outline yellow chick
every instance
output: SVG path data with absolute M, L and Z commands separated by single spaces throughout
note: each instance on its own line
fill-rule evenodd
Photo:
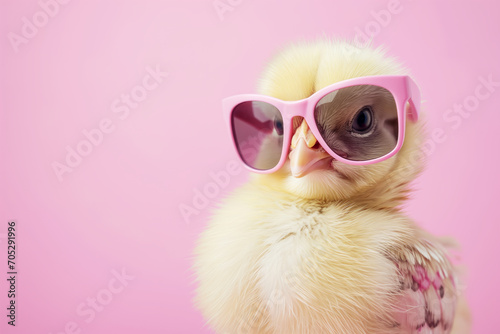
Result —
M 377 125 L 370 103 L 375 105 L 382 95 L 365 90 L 352 90 L 348 97 L 334 97 L 341 102 L 329 105 L 330 111 L 317 117 L 315 126 L 322 135 L 323 146 L 311 131 L 311 126 L 303 117 L 294 117 L 290 125 L 293 136 L 287 146 L 286 160 L 278 171 L 266 174 L 254 173 L 248 182 L 225 199 L 200 237 L 195 252 L 195 267 L 198 283 L 196 302 L 210 326 L 219 333 L 470 333 L 470 317 L 460 289 L 457 271 L 448 258 L 446 244 L 422 229 L 400 211 L 400 206 L 407 199 L 410 183 L 422 169 L 420 146 L 422 142 L 422 121 L 406 122 L 404 145 L 394 156 L 376 163 L 354 165 L 338 160 L 354 158 L 360 152 L 386 150 L 375 142 L 373 127 L 385 125 L 385 137 L 397 136 L 397 130 L 388 118 Z M 260 85 L 259 93 L 284 101 L 299 101 L 332 84 L 359 77 L 386 75 L 407 75 L 406 70 L 379 48 L 359 47 L 343 41 L 319 41 L 289 47 L 275 58 L 264 73 Z M 336 158 L 327 153 L 324 146 L 329 140 L 338 141 L 345 134 L 354 146 L 335 147 Z M 283 124 L 277 124 L 273 133 L 283 132 Z M 258 159 L 270 159 L 263 153 Z M 356 105 L 357 114 L 350 111 Z

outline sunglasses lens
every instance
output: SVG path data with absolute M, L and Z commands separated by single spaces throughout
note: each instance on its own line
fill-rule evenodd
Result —
M 389 153 L 396 147 L 398 140 L 398 114 L 395 100 L 391 92 L 384 88 L 372 85 L 358 85 L 340 89 L 329 93 L 320 100 L 315 107 L 315 122 L 322 137 L 332 151 L 345 158 L 352 161 L 365 161 L 383 157 Z
M 240 157 L 249 167 L 260 170 L 268 170 L 274 168 L 280 161 L 283 145 L 283 140 L 284 126 L 282 116 L 279 110 L 271 104 L 260 101 L 247 101 L 239 104 L 233 109 L 231 119 L 232 132 Z

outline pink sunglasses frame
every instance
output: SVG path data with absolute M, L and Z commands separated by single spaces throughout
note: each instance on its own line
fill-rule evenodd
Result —
M 407 116 L 412 122 L 417 122 L 420 109 L 420 91 L 415 82 L 408 76 L 366 76 L 346 80 L 332 84 L 316 92 L 307 98 L 296 101 L 284 101 L 270 96 L 255 94 L 244 94 L 228 97 L 223 100 L 223 112 L 229 129 L 233 144 L 241 161 L 250 170 L 257 173 L 272 173 L 280 169 L 286 161 L 291 144 L 293 120 L 294 117 L 304 117 L 312 133 L 324 150 L 336 160 L 352 165 L 365 165 L 383 161 L 395 155 L 401 148 L 404 141 L 406 122 Z M 320 134 L 314 118 L 314 113 L 316 105 L 324 96 L 333 91 L 356 85 L 375 85 L 386 89 L 393 94 L 397 108 L 398 120 L 398 141 L 396 147 L 389 153 L 379 158 L 363 161 L 351 161 L 340 156 L 330 149 Z M 280 160 L 273 169 L 262 170 L 253 168 L 245 163 L 238 149 L 231 122 L 231 116 L 234 109 L 238 104 L 247 101 L 260 101 L 268 103 L 276 107 L 282 115 L 284 131 L 283 136 L 283 145 Z M 409 108 L 405 108 L 408 102 Z

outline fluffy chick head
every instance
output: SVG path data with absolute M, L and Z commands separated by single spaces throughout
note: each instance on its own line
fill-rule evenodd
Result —
M 407 197 L 408 185 L 417 175 L 422 166 L 420 146 L 421 142 L 421 121 L 416 123 L 408 121 L 406 126 L 404 146 L 396 155 L 382 162 L 361 166 L 349 165 L 333 159 L 327 167 L 314 170 L 304 175 L 298 175 L 291 170 L 290 162 L 297 144 L 297 136 L 302 136 L 306 141 L 310 140 L 307 123 L 301 118 L 297 117 L 293 120 L 294 136 L 290 144 L 289 156 L 284 166 L 276 173 L 255 175 L 255 181 L 278 190 L 286 192 L 298 197 L 310 200 L 331 201 L 345 200 L 363 202 L 371 206 L 396 207 Z M 358 77 L 376 75 L 406 75 L 407 71 L 393 59 L 387 56 L 382 48 L 359 47 L 343 41 L 320 41 L 315 43 L 294 45 L 287 48 L 276 57 L 264 72 L 260 82 L 259 93 L 288 101 L 300 100 L 308 97 L 320 89 L 337 82 Z M 310 146 L 318 145 L 313 138 Z

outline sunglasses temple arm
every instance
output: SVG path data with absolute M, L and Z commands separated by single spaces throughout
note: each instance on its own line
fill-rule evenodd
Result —
M 409 77 L 408 78 L 409 90 L 409 94 L 410 98 L 409 100 L 410 108 L 408 116 L 410 120 L 415 121 L 417 122 L 420 109 L 421 102 L 421 98 L 420 91 L 416 83 Z

